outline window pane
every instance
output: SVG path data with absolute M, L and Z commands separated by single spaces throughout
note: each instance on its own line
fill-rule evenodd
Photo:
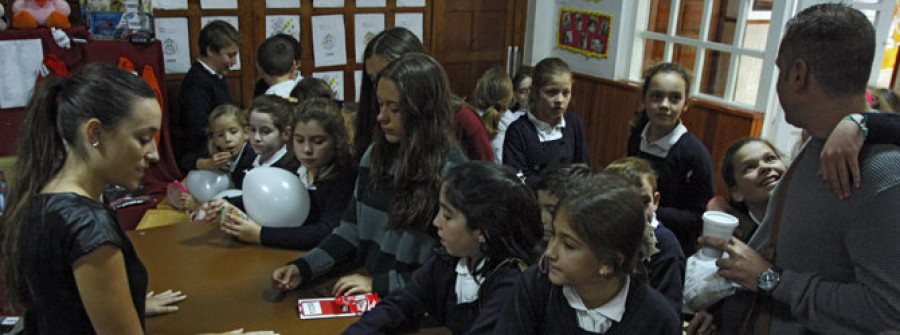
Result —
M 650 13 L 648 23 L 647 31 L 655 32 L 663 34 L 667 34 L 671 8 L 671 0 L 652 0 L 650 6 Z
M 752 21 L 748 22 L 745 30 L 743 43 L 742 47 L 753 50 L 758 50 L 762 51 L 765 50 L 770 24 L 766 21 Z
M 700 30 L 703 13 L 704 1 L 702 0 L 681 0 L 681 7 L 678 13 L 678 28 L 675 34 L 680 36 L 694 39 L 698 39 Z
M 724 94 L 726 85 L 731 54 L 712 50 L 706 50 L 706 57 L 702 77 L 697 81 L 700 86 L 700 92 L 724 98 Z
M 738 71 L 735 86 L 734 100 L 754 106 L 758 94 L 760 78 L 762 70 L 763 59 L 750 56 L 739 56 L 738 61 Z
M 709 27 L 708 40 L 714 42 L 731 45 L 734 41 L 739 6 L 742 4 L 749 5 L 750 2 L 738 0 L 717 0 L 715 2 Z
M 696 57 L 696 48 L 692 46 L 678 44 L 674 44 L 673 62 L 682 65 L 686 69 L 694 73 L 694 65 Z
M 647 39 L 645 42 L 644 57 L 642 65 L 641 70 L 642 71 L 652 65 L 663 61 L 664 59 L 665 42 L 657 40 Z

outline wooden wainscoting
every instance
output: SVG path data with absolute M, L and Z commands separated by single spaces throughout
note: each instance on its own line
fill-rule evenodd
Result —
M 627 139 L 629 132 L 629 125 L 636 110 L 642 106 L 640 91 L 641 87 L 636 83 L 619 82 L 580 74 L 574 74 L 573 100 L 569 109 L 576 112 L 583 118 L 593 165 L 598 168 L 626 155 Z M 682 115 L 683 122 L 690 131 L 705 144 L 710 151 L 713 160 L 717 194 L 725 194 L 724 183 L 719 175 L 720 161 L 726 150 L 733 143 L 744 136 L 760 136 L 764 114 L 722 106 L 705 101 L 694 99 L 689 110 Z

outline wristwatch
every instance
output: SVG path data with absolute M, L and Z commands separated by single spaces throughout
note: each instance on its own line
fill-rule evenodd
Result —
M 780 277 L 782 273 L 782 269 L 774 266 L 766 270 L 761 273 L 758 278 L 758 288 L 760 293 L 766 295 L 771 295 L 772 291 L 777 287 L 780 281 Z
M 851 121 L 855 123 L 859 128 L 862 133 L 863 142 L 867 139 L 869 131 L 867 124 L 868 118 L 866 114 L 858 113 L 853 113 L 845 116 L 843 119 Z

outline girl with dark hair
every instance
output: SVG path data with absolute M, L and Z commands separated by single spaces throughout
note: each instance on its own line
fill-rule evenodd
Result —
M 539 62 L 535 67 L 532 90 L 529 101 L 530 105 L 525 117 L 520 118 L 508 127 L 504 141 L 503 164 L 511 166 L 524 175 L 527 184 L 533 188 L 539 182 L 541 174 L 544 170 L 558 166 L 577 163 L 591 164 L 582 120 L 576 113 L 566 111 L 571 98 L 573 80 L 572 73 L 567 64 L 559 58 L 548 58 Z
M 514 93 L 514 98 L 510 107 L 510 111 L 518 112 L 523 109 L 528 109 L 529 98 L 532 87 L 532 79 L 533 75 L 531 70 L 521 66 L 512 78 Z
M 95 63 L 86 65 L 70 78 L 49 78 L 38 85 L 26 109 L 25 126 L 20 142 L 14 177 L 10 183 L 9 206 L 3 218 L 3 261 L 7 299 L 12 308 L 25 310 L 25 334 L 77 333 L 82 334 L 142 334 L 146 316 L 177 311 L 177 307 L 170 305 L 186 298 L 179 292 L 147 293 L 147 272 L 113 213 L 101 204 L 100 195 L 108 183 L 137 189 L 148 166 L 159 159 L 154 138 L 160 127 L 162 113 L 153 91 L 141 78 L 111 65 Z
M 540 222 L 540 211 L 531 192 L 510 169 L 488 162 L 473 161 L 451 168 L 445 177 L 439 199 L 441 208 L 432 223 L 437 229 L 443 246 L 438 249 L 437 254 L 413 274 L 411 282 L 401 290 L 395 291 L 379 302 L 374 309 L 364 314 L 359 321 L 352 325 L 345 333 L 391 333 L 414 329 L 426 313 L 451 330 L 454 334 L 491 332 L 523 269 L 536 261 L 542 229 Z
M 356 155 L 362 155 L 373 141 L 378 122 L 376 118 L 378 107 L 375 91 L 375 80 L 379 72 L 389 63 L 408 53 L 417 52 L 425 54 L 425 49 L 420 40 L 412 32 L 402 27 L 394 27 L 385 30 L 374 37 L 367 45 L 363 55 L 364 61 L 363 69 L 365 73 L 362 79 L 359 110 L 355 119 L 355 126 L 353 143 Z M 463 99 L 455 96 L 451 94 L 451 114 L 453 118 L 450 125 L 460 146 L 469 159 L 493 160 L 493 154 L 491 150 L 490 141 L 478 116 Z
M 571 195 L 563 199 L 553 221 L 553 236 L 540 264 L 525 271 L 515 289 L 516 293 L 509 300 L 495 329 L 496 334 L 677 334 L 681 331 L 680 319 L 661 294 L 632 276 L 640 262 L 639 250 L 643 240 L 645 221 L 644 209 L 636 189 L 621 178 L 607 175 L 599 175 L 594 182 L 597 186 L 588 191 Z
M 350 200 L 357 172 L 351 156 L 343 121 L 336 105 L 327 98 L 311 98 L 295 107 L 290 122 L 292 126 L 292 153 L 301 164 L 297 172 L 301 181 L 309 192 L 310 211 L 304 223 L 298 227 L 264 227 L 248 217 L 229 212 L 222 223 L 223 231 L 242 241 L 283 248 L 308 250 L 314 247 L 338 225 L 341 216 Z
M 288 153 L 287 143 L 289 142 L 291 134 L 290 115 L 294 107 L 292 103 L 285 99 L 274 95 L 263 95 L 254 99 L 248 111 L 247 133 L 250 146 L 256 154 L 256 158 L 236 167 L 238 173 L 233 182 L 236 187 L 240 188 L 247 171 L 257 167 L 276 167 L 295 172 L 300 165 L 295 156 Z
M 661 63 L 647 69 L 644 73 L 644 81 L 642 92 L 644 107 L 636 113 L 635 120 L 632 124 L 627 149 L 628 155 L 646 159 L 658 174 L 658 188 L 661 198 L 657 212 L 658 220 L 670 228 L 677 237 L 685 255 L 691 255 L 695 251 L 702 224 L 701 217 L 705 205 L 713 195 L 713 181 L 712 162 L 707 148 L 682 125 L 680 115 L 691 106 L 688 98 L 691 82 L 691 76 L 683 67 L 674 63 Z
M 417 269 L 433 254 L 432 250 L 438 244 L 433 228 L 428 224 L 438 211 L 438 202 L 434 195 L 439 193 L 442 172 L 454 164 L 466 160 L 449 135 L 450 95 L 446 74 L 435 59 L 420 53 L 410 53 L 389 64 L 377 77 L 377 94 L 380 110 L 377 116 L 380 126 L 376 128 L 374 142 L 362 157 L 355 192 L 339 226 L 314 249 L 273 273 L 273 286 L 285 290 L 292 289 L 330 272 L 336 264 L 342 264 L 354 259 L 372 276 L 355 274 L 342 277 L 335 285 L 332 293 L 336 295 L 348 295 L 366 292 L 376 292 L 383 295 L 407 285 L 413 271 Z

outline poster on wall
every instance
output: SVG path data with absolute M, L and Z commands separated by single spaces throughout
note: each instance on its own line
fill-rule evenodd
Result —
M 346 49 L 346 41 L 344 19 L 344 15 L 323 15 L 312 17 L 314 63 L 316 67 L 339 65 L 345 65 L 347 60 Z
M 300 39 L 300 15 L 266 15 L 266 36 L 270 37 L 274 35 L 281 34 L 289 35 L 295 38 L 299 41 Z
M 590 57 L 607 58 L 609 51 L 610 34 L 612 19 L 611 15 L 598 12 L 592 12 L 561 8 L 560 13 L 556 47 L 583 54 Z
M 321 79 L 328 83 L 332 90 L 335 94 L 335 99 L 339 100 L 343 100 L 344 94 L 344 75 L 343 71 L 328 71 L 326 72 L 313 72 L 312 77 Z
M 201 28 L 205 26 L 210 22 L 217 20 L 222 20 L 232 25 L 236 30 L 240 31 L 239 25 L 239 21 L 237 16 L 202 16 L 201 19 Z M 241 60 L 240 53 L 238 53 L 236 64 L 229 70 L 241 70 Z
M 356 7 L 359 8 L 367 8 L 382 7 L 386 7 L 386 0 L 356 0 Z
M 409 30 L 414 34 L 424 43 L 423 31 L 424 31 L 424 13 L 395 13 L 395 26 L 399 27 L 403 27 Z
M 187 73 L 191 65 L 190 58 L 190 46 L 188 28 L 188 18 L 184 17 L 176 17 L 172 18 L 155 18 L 155 31 L 157 39 L 161 42 L 164 57 L 165 71 L 166 74 L 177 73 Z
M 188 9 L 188 0 L 153 0 L 152 5 L 153 9 L 168 10 L 181 10 Z
M 238 9 L 238 4 L 237 0 L 200 0 L 201 9 Z
M 355 27 L 354 31 L 355 35 L 355 45 L 356 63 L 363 63 L 363 54 L 366 46 L 372 38 L 385 29 L 385 21 L 384 14 L 378 13 L 373 14 L 355 14 L 354 19 Z
M 300 5 L 300 0 L 266 0 L 266 8 L 300 8 L 301 4 Z
M 316 8 L 339 8 L 344 7 L 344 0 L 313 0 L 313 7 Z

